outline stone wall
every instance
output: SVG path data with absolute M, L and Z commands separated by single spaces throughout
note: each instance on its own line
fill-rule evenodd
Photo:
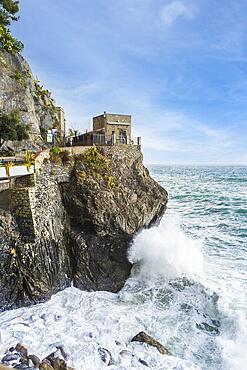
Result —
M 11 187 L 8 193 L 9 201 L 9 208 L 17 223 L 21 234 L 26 240 L 33 242 L 38 236 L 40 228 L 42 228 L 44 223 L 48 223 L 53 219 L 52 210 L 54 210 L 54 203 L 58 203 L 62 207 L 62 202 L 59 185 L 65 183 L 69 183 L 72 174 L 74 170 L 73 164 L 73 160 L 67 165 L 63 165 L 61 161 L 55 162 L 48 161 L 49 155 L 49 151 L 44 151 L 37 157 L 35 167 L 37 172 L 28 176 L 24 176 L 16 178 Z M 142 162 L 142 154 L 138 146 L 123 146 L 115 146 L 107 147 L 108 146 L 97 147 L 113 162 L 131 163 L 136 160 Z M 62 151 L 68 151 L 72 157 L 82 154 L 91 147 L 74 147 L 72 148 L 62 148 Z
M 9 194 L 10 206 L 10 210 L 16 221 L 18 225 L 21 234 L 27 241 L 31 242 L 35 240 L 35 236 L 36 226 L 34 219 L 33 211 L 35 202 L 35 188 L 12 188 Z

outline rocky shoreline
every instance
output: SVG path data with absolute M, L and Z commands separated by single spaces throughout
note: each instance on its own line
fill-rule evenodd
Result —
M 127 257 L 127 250 L 135 235 L 143 229 L 157 224 L 165 212 L 167 201 L 167 192 L 151 178 L 148 171 L 143 165 L 142 153 L 137 146 L 99 147 L 99 168 L 97 174 L 91 171 L 82 148 L 77 149 L 80 153 L 70 153 L 65 156 L 51 157 L 48 152 L 43 152 L 36 166 L 36 175 L 30 175 L 30 179 L 18 178 L 10 189 L 3 194 L 9 201 L 9 209 L 0 211 L 0 310 L 45 301 L 53 294 L 69 286 L 73 281 L 74 286 L 84 290 L 104 290 L 116 292 L 122 288 L 131 271 L 131 265 Z M 114 178 L 114 186 L 109 186 L 109 177 Z M 107 173 L 105 168 L 103 163 L 107 163 Z
M 6 370 L 10 368 L 14 369 L 25 370 L 75 370 L 67 365 L 68 355 L 62 345 L 57 345 L 54 351 L 41 360 L 37 355 L 31 354 L 30 356 L 26 347 L 19 342 L 15 347 L 11 347 L 4 355 L 0 363 L 0 370 Z M 144 332 L 141 332 L 132 338 L 131 342 L 139 342 L 156 348 L 162 355 L 170 355 L 170 352 L 159 342 Z M 107 366 L 115 365 L 115 361 L 111 353 L 108 349 L 102 347 L 98 347 L 98 354 L 102 362 Z M 129 350 L 122 350 L 119 354 L 119 356 L 125 358 L 132 357 L 133 355 Z M 140 357 L 138 361 L 144 366 L 150 367 L 148 363 Z

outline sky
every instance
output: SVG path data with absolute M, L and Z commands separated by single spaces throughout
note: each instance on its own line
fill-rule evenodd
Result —
M 12 26 L 12 33 L 25 44 L 24 55 L 27 59 L 34 73 L 45 87 L 51 91 L 58 105 L 62 106 L 66 112 L 67 125 L 83 132 L 91 127 L 92 117 L 105 112 L 132 114 L 133 136 L 141 136 L 145 162 L 161 164 L 228 164 L 247 165 L 247 0 L 80 0 L 20 0 L 20 20 Z

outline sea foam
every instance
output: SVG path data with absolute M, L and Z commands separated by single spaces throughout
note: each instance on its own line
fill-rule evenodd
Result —
M 168 278 L 174 278 L 183 276 L 194 277 L 203 273 L 203 265 L 202 248 L 200 240 L 193 239 L 185 234 L 179 224 L 179 219 L 174 216 L 168 215 L 164 217 L 159 225 L 150 229 L 144 230 L 137 235 L 128 253 L 128 257 L 130 262 L 139 266 L 138 272 L 140 276 L 161 275 Z

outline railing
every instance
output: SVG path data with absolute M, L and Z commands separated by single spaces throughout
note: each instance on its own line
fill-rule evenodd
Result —
M 91 133 L 86 133 L 76 137 L 74 137 L 72 143 L 68 144 L 68 146 L 86 146 L 97 145 L 101 146 L 106 145 L 120 145 L 124 144 L 129 145 L 134 145 L 141 146 L 141 137 L 133 137 L 130 139 L 126 136 L 107 135 L 107 136 L 103 133 L 97 133 L 89 132 Z
M 119 145 L 123 144 L 134 145 L 141 145 L 141 137 L 132 137 L 130 140 L 126 137 L 117 137 L 112 135 L 106 136 L 103 134 L 93 134 L 93 144 L 98 145 Z

